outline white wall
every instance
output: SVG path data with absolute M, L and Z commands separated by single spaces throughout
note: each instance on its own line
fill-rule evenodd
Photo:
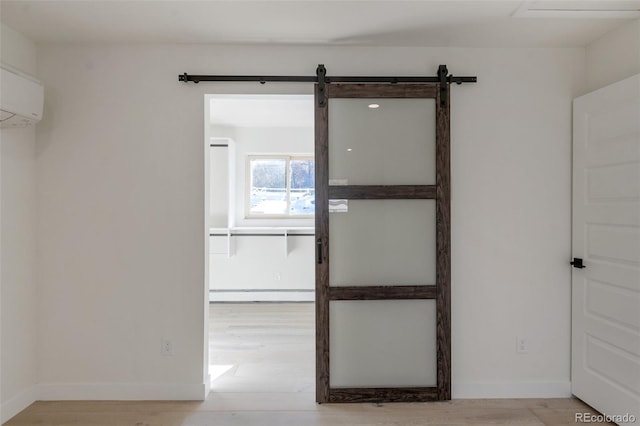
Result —
M 39 212 L 38 227 L 40 253 L 38 260 L 40 350 L 38 360 L 42 399 L 119 399 L 123 398 L 174 399 L 196 399 L 204 396 L 204 366 L 205 246 L 205 152 L 202 91 L 178 84 L 173 56 L 174 47 L 72 47 L 45 47 L 39 51 L 39 70 L 45 83 L 48 113 L 38 127 Z M 173 339 L 174 356 L 161 356 L 161 338 Z
M 634 20 L 610 32 L 586 47 L 587 92 L 593 91 L 631 76 L 640 73 L 640 20 Z
M 234 247 L 232 256 L 228 257 L 226 253 L 211 253 L 210 260 L 210 289 L 215 290 L 258 290 L 262 292 L 249 295 L 235 295 L 244 299 L 250 296 L 249 300 L 260 300 L 264 297 L 276 298 L 276 300 L 293 300 L 286 293 L 279 294 L 286 299 L 279 299 L 277 294 L 271 295 L 262 294 L 267 290 L 300 290 L 309 291 L 315 288 L 315 268 L 314 259 L 315 241 L 312 229 L 303 235 L 236 236 L 232 237 Z M 226 245 L 226 237 L 212 237 L 211 247 L 215 249 L 219 245 Z M 314 300 L 313 294 L 297 295 L 303 298 L 294 300 Z M 219 294 L 215 300 L 219 300 L 225 295 Z
M 307 292 L 315 288 L 314 241 L 313 236 L 288 236 L 286 243 L 284 236 L 240 236 L 232 237 L 232 256 L 227 255 L 227 237 L 211 236 L 210 251 L 210 289 L 219 292 L 211 295 L 213 300 L 314 300 L 314 294 Z M 235 170 L 234 183 L 235 214 L 231 222 L 237 226 L 247 227 L 256 226 L 314 226 L 314 219 L 295 219 L 283 221 L 282 219 L 246 219 L 246 197 L 245 190 L 247 183 L 246 159 L 248 155 L 267 154 L 314 154 L 314 128 L 274 127 L 265 128 L 255 127 L 232 127 L 212 126 L 211 133 L 214 137 L 225 137 L 232 138 L 234 148 L 231 160 L 236 166 L 228 169 Z M 212 182 L 212 188 L 227 186 L 228 179 Z M 289 294 L 280 290 L 305 290 L 305 293 Z M 217 155 L 221 148 L 214 148 L 212 155 Z M 229 290 L 242 290 L 242 293 L 229 293 Z M 265 290 L 279 290 L 272 294 Z M 260 290 L 249 293 L 245 290 Z M 306 234 L 313 233 L 311 228 Z
M 0 165 L 0 216 L 1 220 L 0 257 L 1 328 L 0 391 L 0 422 L 4 422 L 35 400 L 37 332 L 36 322 L 37 308 L 35 267 L 36 249 L 36 214 L 35 129 L 31 128 L 20 128 L 0 129 L 1 160 Z M 5 64 L 34 75 L 36 66 L 36 48 L 33 42 L 6 26 L 0 24 L 0 60 Z
M 229 174 L 230 172 L 230 152 L 232 149 L 228 147 L 211 147 L 209 154 L 209 226 L 213 228 L 227 228 L 229 224 L 229 199 L 231 182 Z M 225 140 L 224 144 L 233 144 L 233 140 Z
M 4 24 L 0 24 L 0 38 L 1 48 L 0 53 L 2 62 L 20 70 L 28 74 L 35 74 L 36 68 L 36 46 L 31 40 Z
M 203 303 L 205 286 L 204 165 L 203 97 L 205 93 L 311 93 L 312 87 L 303 84 L 203 83 L 198 85 L 178 83 L 178 73 L 313 75 L 318 62 L 327 64 L 329 75 L 387 75 L 434 74 L 439 63 L 446 63 L 455 75 L 478 75 L 479 83 L 452 88 L 452 205 L 453 367 L 454 396 L 566 395 L 569 388 L 570 270 L 567 264 L 570 253 L 571 99 L 584 89 L 584 49 L 500 49 L 214 46 L 120 46 L 45 46 L 39 51 L 38 71 L 47 89 L 47 112 L 38 130 L 38 231 L 41 254 L 38 264 L 39 291 L 40 381 L 50 385 L 42 397 L 92 398 L 97 395 L 85 390 L 106 389 L 102 396 L 124 397 L 117 384 L 158 384 L 183 396 L 203 384 Z M 160 356 L 161 336 L 173 336 L 175 356 Z M 528 355 L 515 354 L 515 336 L 527 337 L 530 347 Z

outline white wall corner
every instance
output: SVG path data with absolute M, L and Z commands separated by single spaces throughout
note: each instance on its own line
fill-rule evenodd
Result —
M 36 46 L 34 42 L 22 34 L 5 25 L 0 23 L 0 61 L 7 65 L 9 65 L 33 76 L 36 72 Z
M 204 391 L 204 395 L 203 399 L 207 399 L 206 398 L 209 394 L 211 392 L 212 384 L 212 378 L 211 374 L 207 374 L 206 376 L 206 380 L 204 385 L 205 387 Z
M 59 400 L 191 400 L 196 401 L 206 399 L 206 384 L 175 384 L 153 383 L 49 383 L 38 385 L 38 400 L 46 401 Z
M 3 424 L 22 411 L 37 400 L 38 400 L 38 388 L 34 386 L 21 392 L 3 403 L 2 404 L 1 409 L 0 424 Z
M 530 382 L 508 383 L 452 383 L 452 399 L 484 399 L 507 398 L 564 398 L 571 397 L 571 385 L 569 381 L 564 382 Z
M 593 91 L 629 77 L 640 72 L 640 19 L 630 21 L 599 38 L 586 47 L 586 60 L 587 92 Z

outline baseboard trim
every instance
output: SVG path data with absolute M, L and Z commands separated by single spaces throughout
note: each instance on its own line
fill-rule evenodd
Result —
M 311 302 L 315 301 L 315 292 L 311 290 L 240 290 L 236 291 L 232 290 L 209 290 L 209 302 Z
M 207 384 L 167 384 L 145 383 L 116 383 L 112 384 L 96 383 L 50 383 L 36 385 L 20 393 L 1 404 L 0 424 L 4 424 L 36 401 L 73 400 L 194 400 L 198 401 L 205 399 L 209 390 Z
M 83 383 L 51 383 L 37 385 L 24 391 L 2 403 L 1 410 L 0 423 L 5 423 L 33 403 L 39 400 L 45 401 L 58 400 L 205 400 L 208 390 L 207 384 L 175 384 L 131 383 L 104 384 L 98 383 L 91 384 Z M 571 386 L 568 382 L 532 382 L 510 383 L 452 383 L 452 399 L 483 399 L 506 398 L 564 398 L 571 397 Z
M 565 382 L 531 382 L 509 383 L 452 383 L 452 395 L 453 399 L 483 399 L 506 398 L 564 398 L 571 397 L 571 386 L 569 381 Z
M 8 421 L 33 403 L 38 400 L 38 388 L 35 386 L 21 392 L 17 395 L 13 397 L 1 404 L 1 409 L 0 424 L 3 424 Z
M 206 384 L 167 384 L 145 383 L 115 383 L 111 384 L 97 383 L 50 383 L 38 385 L 38 400 L 44 401 L 59 400 L 204 400 L 206 396 Z

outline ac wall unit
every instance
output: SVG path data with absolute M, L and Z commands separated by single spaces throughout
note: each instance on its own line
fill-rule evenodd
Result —
M 0 65 L 0 128 L 17 127 L 25 127 L 36 123 L 41 120 L 44 101 L 44 87 L 39 81 L 32 77 L 5 65 Z

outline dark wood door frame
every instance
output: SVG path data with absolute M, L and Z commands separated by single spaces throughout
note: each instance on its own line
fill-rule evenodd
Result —
M 451 355 L 450 236 L 450 102 L 441 102 L 441 96 L 449 97 L 449 83 L 444 91 L 442 85 L 429 83 L 415 84 L 326 84 L 323 95 L 328 99 L 335 98 L 431 98 L 436 100 L 436 185 L 365 185 L 329 186 L 328 166 L 329 156 L 328 125 L 328 101 L 321 107 L 318 101 L 318 84 L 316 84 L 315 97 L 316 221 L 316 399 L 317 403 L 338 402 L 399 402 L 447 400 L 451 399 Z M 391 299 L 436 299 L 437 382 L 435 387 L 330 388 L 329 315 L 329 302 L 335 300 L 386 300 Z M 331 199 L 436 199 L 436 285 L 329 287 L 329 218 L 328 201 Z

